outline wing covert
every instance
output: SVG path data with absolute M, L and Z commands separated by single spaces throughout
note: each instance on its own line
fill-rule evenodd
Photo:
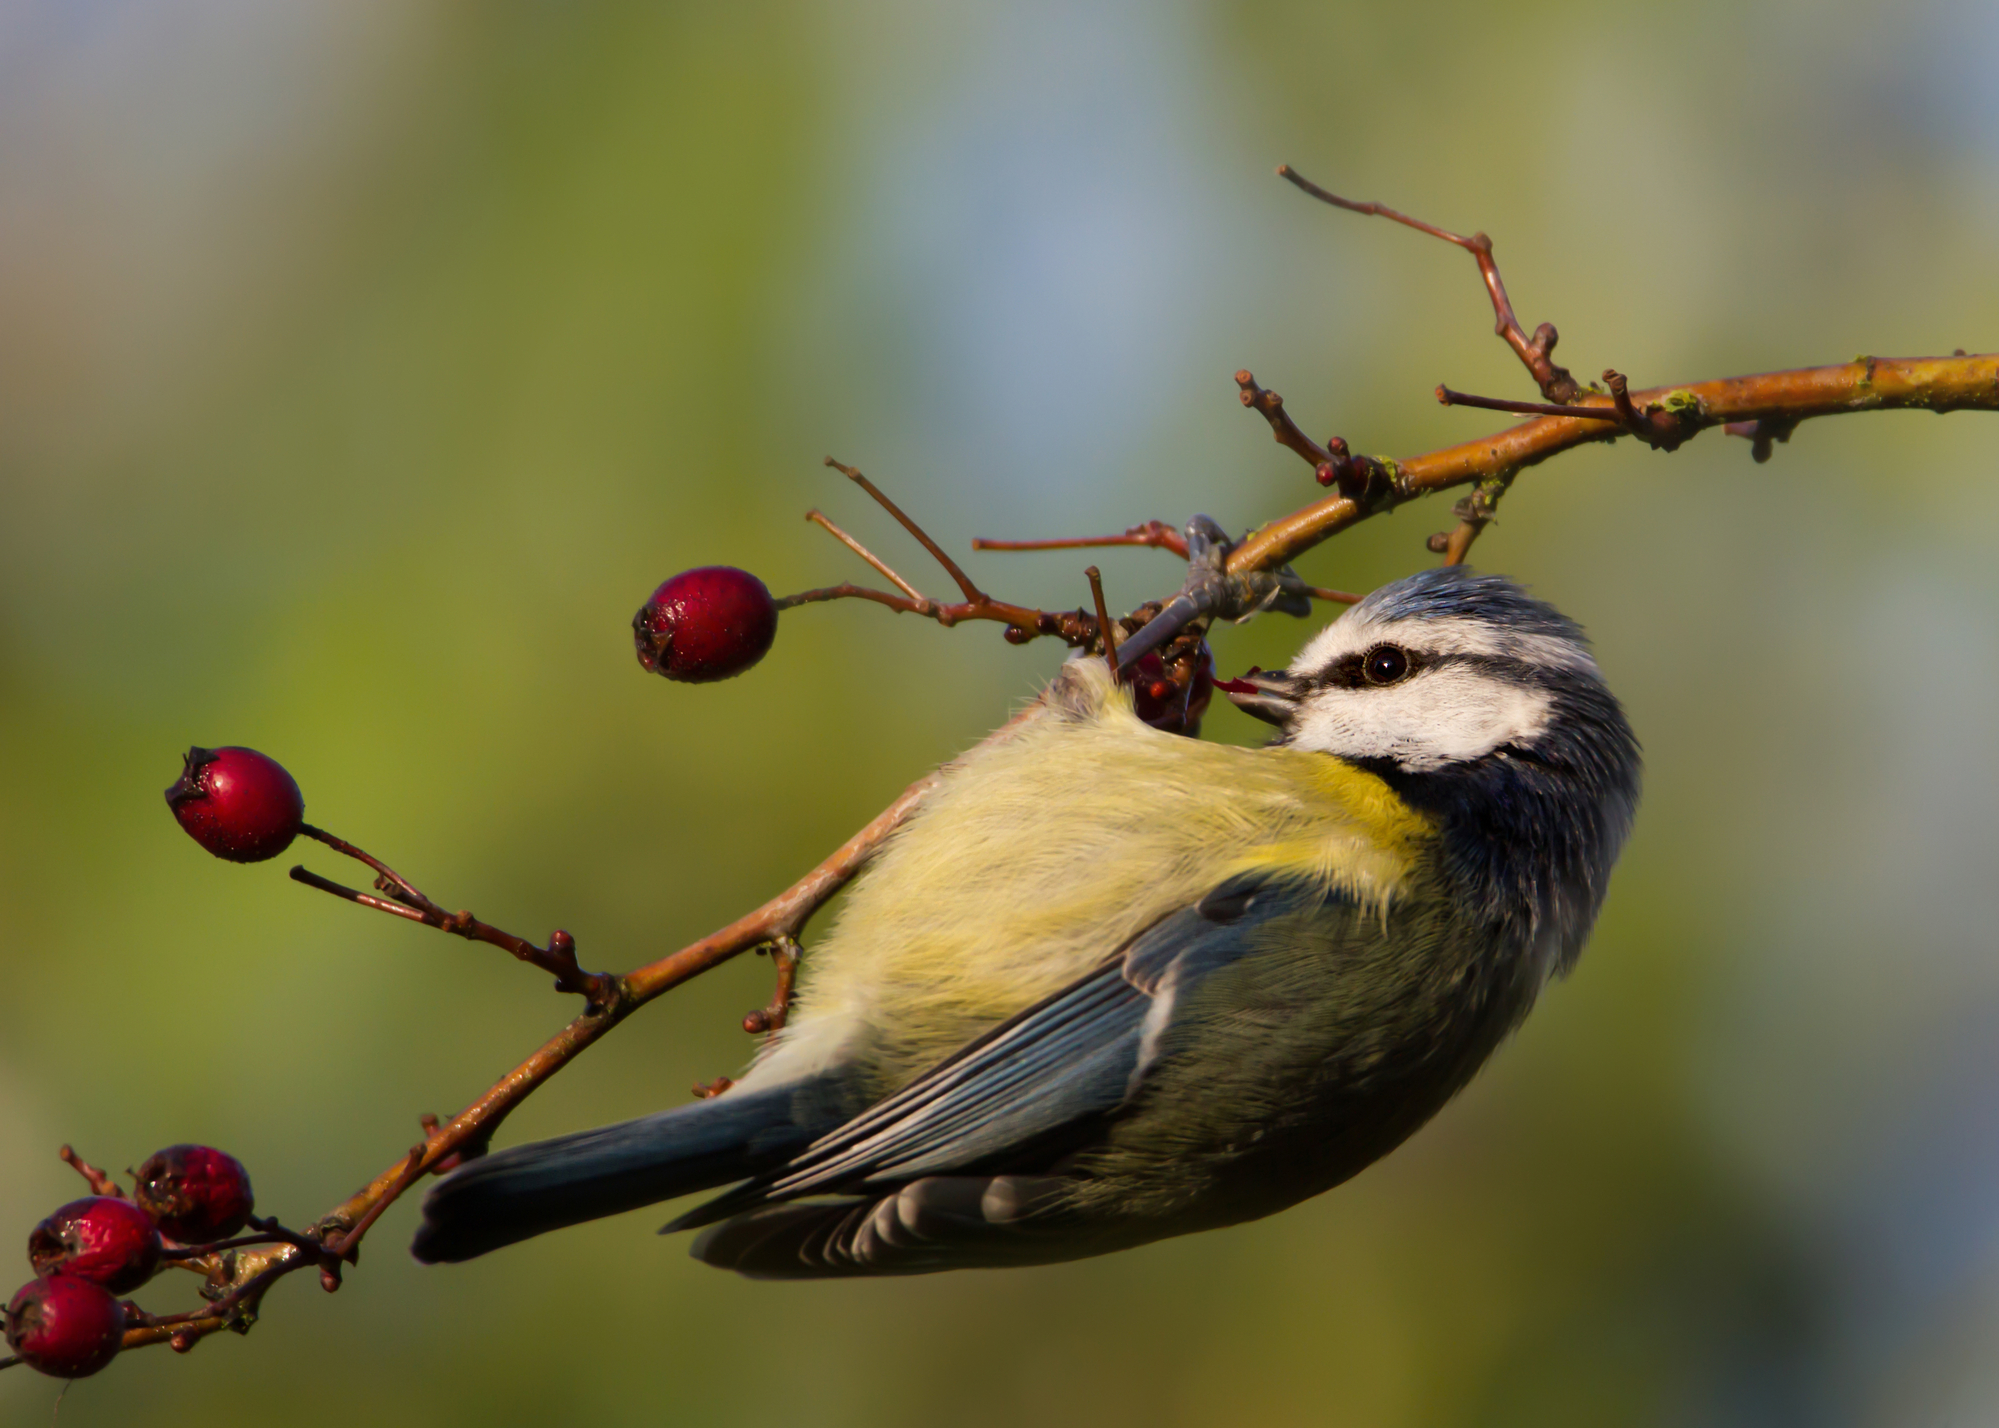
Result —
M 1253 950 L 1260 925 L 1321 899 L 1290 884 L 1239 876 L 1155 924 L 1098 969 L 1002 1023 L 948 1059 L 806 1148 L 793 1160 L 684 1215 L 665 1228 L 672 1231 L 708 1224 L 760 1204 L 832 1193 L 872 1193 L 884 1186 L 999 1165 L 1010 1151 L 1022 1151 L 1118 1108 L 1138 1089 L 1184 989 Z

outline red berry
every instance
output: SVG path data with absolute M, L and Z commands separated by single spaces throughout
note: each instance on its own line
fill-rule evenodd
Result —
M 33 1268 L 41 1275 L 63 1274 L 92 1281 L 114 1294 L 130 1293 L 151 1278 L 158 1266 L 162 1249 L 160 1232 L 150 1217 L 133 1202 L 109 1196 L 92 1196 L 66 1204 L 39 1224 L 30 1235 L 29 1254 Z
M 183 829 L 214 856 L 245 863 L 267 860 L 285 851 L 301 828 L 304 809 L 302 794 L 289 773 L 275 761 L 251 749 L 231 746 L 212 750 L 195 747 L 188 750 L 181 778 L 166 791 L 166 799 Z
M 1134 710 L 1143 721 L 1165 731 L 1196 736 L 1214 688 L 1212 655 L 1204 642 L 1184 686 L 1179 677 L 1184 671 L 1168 668 L 1157 652 L 1149 652 L 1134 664 L 1128 676 L 1133 682 Z
M 233 1157 L 207 1146 L 176 1145 L 155 1153 L 137 1171 L 136 1201 L 166 1236 L 185 1244 L 206 1244 L 230 1237 L 245 1226 L 255 1206 L 247 1170 Z
M 643 668 L 681 682 L 710 682 L 736 676 L 759 661 L 770 648 L 776 632 L 778 609 L 766 586 L 756 576 L 734 567 L 710 566 L 682 572 L 661 584 L 633 619 L 637 657 Z
M 5 1310 L 5 1338 L 9 1347 L 29 1366 L 46 1374 L 67 1378 L 84 1378 L 106 1367 L 119 1352 L 125 1327 L 124 1309 L 108 1290 L 88 1280 L 66 1274 L 35 1279 L 18 1291 Z

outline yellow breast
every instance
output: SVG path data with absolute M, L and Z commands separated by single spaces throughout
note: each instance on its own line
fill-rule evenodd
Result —
M 1281 749 L 1246 750 L 1161 733 L 1143 724 L 1096 660 L 1068 664 L 1040 710 L 1014 738 L 981 748 L 956 766 L 862 877 L 828 935 L 807 943 L 807 980 L 794 1021 L 757 1069 L 765 1074 L 860 1055 L 896 1085 L 1002 1020 L 1079 978 L 1140 931 L 1239 872 L 1281 871 L 1378 907 L 1402 889 L 1434 828 L 1378 779 L 1324 755 Z

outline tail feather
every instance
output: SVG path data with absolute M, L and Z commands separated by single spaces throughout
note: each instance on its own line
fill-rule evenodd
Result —
M 739 1180 L 781 1164 L 844 1118 L 848 1108 L 830 1077 L 751 1091 L 742 1089 L 666 1112 L 492 1153 L 444 1177 L 425 1197 L 423 1221 L 411 1249 L 425 1263 L 460 1262 L 545 1232 Z

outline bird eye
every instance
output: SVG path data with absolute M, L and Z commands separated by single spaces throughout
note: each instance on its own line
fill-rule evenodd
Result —
M 1382 644 L 1369 649 L 1363 658 L 1362 671 L 1368 682 L 1375 685 L 1389 685 L 1401 681 L 1409 672 L 1409 658 L 1403 649 L 1389 644 Z

